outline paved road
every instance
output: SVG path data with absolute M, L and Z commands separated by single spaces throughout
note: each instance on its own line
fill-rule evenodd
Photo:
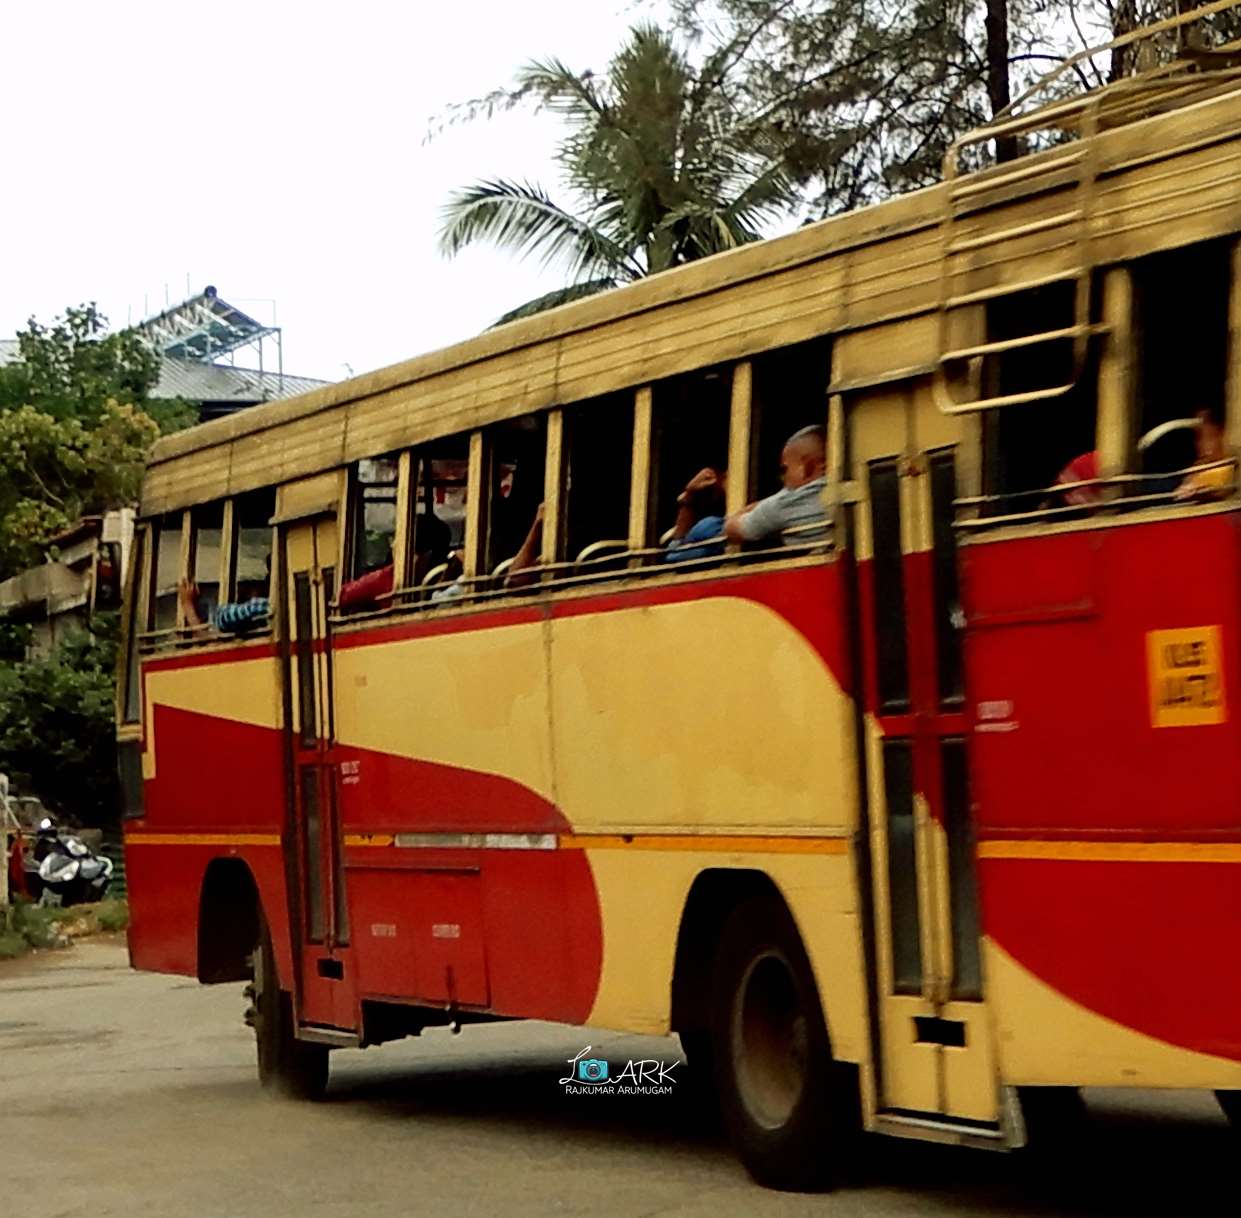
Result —
M 1179 1093 L 1141 1100 L 1118 1093 L 1090 1093 L 1091 1122 L 1076 1161 L 1033 1166 L 1017 1157 L 881 1141 L 869 1148 L 858 1186 L 824 1197 L 788 1196 L 756 1190 L 713 1133 L 704 1130 L 686 1089 L 655 1097 L 572 1097 L 557 1085 L 567 1060 L 589 1042 L 607 1059 L 676 1056 L 674 1043 L 534 1024 L 493 1025 L 335 1055 L 329 1100 L 319 1105 L 288 1104 L 258 1094 L 249 1032 L 242 1026 L 240 986 L 202 988 L 190 980 L 129 973 L 120 945 L 86 942 L 71 950 L 0 967 L 0 1214 L 143 1218 L 342 1218 L 347 1216 L 605 1215 L 609 1218 L 711 1218 L 815 1215 L 836 1218 L 954 1215 L 1014 1218 L 1049 1215 L 1186 1218 L 1237 1214 L 1241 1208 L 1236 1144 L 1209 1097 Z

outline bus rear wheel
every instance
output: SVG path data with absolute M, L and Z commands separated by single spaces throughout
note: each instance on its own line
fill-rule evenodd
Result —
M 314 1100 L 321 1098 L 326 1090 L 329 1068 L 327 1047 L 296 1039 L 291 994 L 280 990 L 269 928 L 264 917 L 260 919 L 259 942 L 253 955 L 252 1020 L 255 1032 L 259 1083 L 264 1089 L 288 1098 Z
M 722 931 L 713 989 L 712 1054 L 721 1115 L 733 1146 L 752 1177 L 763 1186 L 792 1191 L 819 1191 L 831 1188 L 852 1130 L 848 1114 L 853 1107 L 842 1091 L 842 1073 L 833 1061 L 819 996 L 803 945 L 789 913 L 777 897 L 751 899 L 733 912 Z

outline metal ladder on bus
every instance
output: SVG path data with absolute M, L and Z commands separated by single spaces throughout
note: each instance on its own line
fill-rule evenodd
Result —
M 958 414 L 1059 397 L 1074 389 L 1088 358 L 1090 338 L 1103 328 L 1090 320 L 1093 249 L 1091 222 L 1095 192 L 1098 107 L 1092 99 L 1077 100 L 1040 112 L 1038 126 L 1045 128 L 1050 117 L 1078 115 L 1078 140 L 976 174 L 960 176 L 962 150 L 1003 135 L 1034 129 L 1033 121 L 1015 120 L 978 129 L 955 141 L 945 155 L 937 320 L 938 354 L 932 375 L 936 403 L 945 414 Z M 1071 325 L 1006 338 L 953 346 L 953 320 L 962 311 L 998 298 L 1062 282 L 1073 283 L 1073 316 Z M 978 396 L 964 401 L 957 398 L 952 387 L 961 383 L 961 367 L 979 369 L 983 359 L 1012 350 L 1065 341 L 1072 343 L 1071 375 L 1061 383 L 1008 395 Z M 1069 235 L 1075 254 L 1069 266 L 1049 273 L 962 291 L 959 285 L 986 274 L 985 254 L 1035 234 L 1063 228 Z M 967 221 L 1011 200 L 1030 198 L 1041 190 L 1063 190 L 1067 181 L 1071 189 L 1069 205 L 1039 219 L 971 232 Z

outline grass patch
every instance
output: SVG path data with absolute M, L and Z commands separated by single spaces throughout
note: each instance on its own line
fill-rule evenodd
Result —
M 65 948 L 72 940 L 102 932 L 113 933 L 123 931 L 129 924 L 129 910 L 125 900 L 113 899 L 94 904 L 77 905 L 67 908 L 46 906 L 20 901 L 8 907 L 0 907 L 0 959 L 14 958 L 31 949 Z
M 129 926 L 129 912 L 127 902 L 122 899 L 114 899 L 101 902 L 95 908 L 95 917 L 100 931 L 111 933 L 123 931 Z

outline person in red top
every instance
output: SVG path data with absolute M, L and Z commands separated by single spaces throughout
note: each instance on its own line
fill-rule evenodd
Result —
M 1082 507 L 1096 505 L 1102 498 L 1100 485 L 1074 485 L 1096 483 L 1100 477 L 1097 450 L 1092 450 L 1073 458 L 1056 476 L 1056 485 L 1068 488 L 1060 492 L 1060 497 L 1064 505 Z

